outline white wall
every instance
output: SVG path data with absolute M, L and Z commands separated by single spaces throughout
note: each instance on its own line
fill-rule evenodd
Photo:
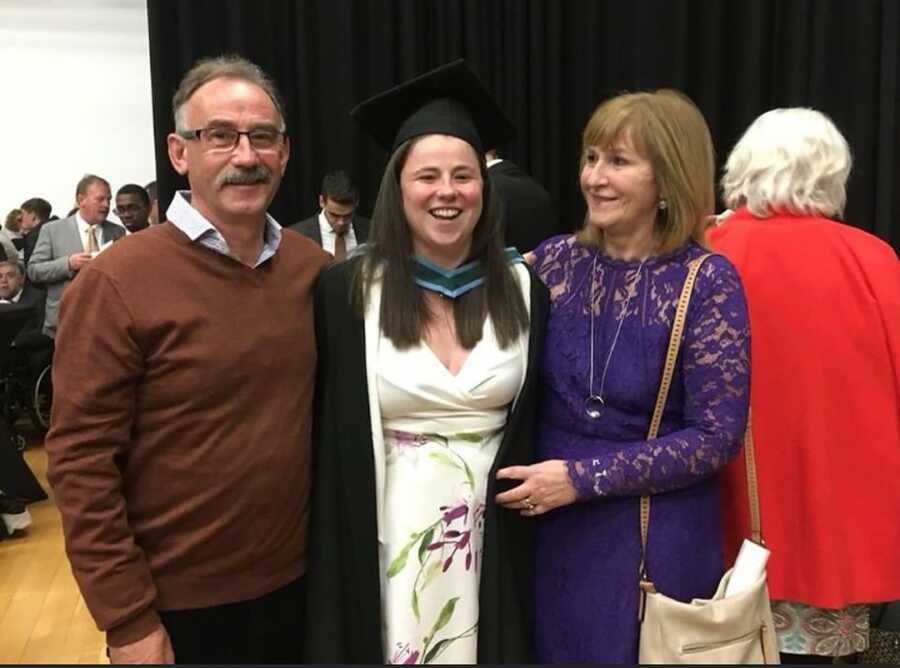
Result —
M 113 192 L 128 182 L 144 185 L 155 178 L 149 51 L 145 0 L 0 0 L 0 226 L 8 211 L 32 196 L 42 196 L 53 205 L 53 213 L 62 217 L 74 204 L 74 191 L 79 177 L 90 171 L 110 181 Z

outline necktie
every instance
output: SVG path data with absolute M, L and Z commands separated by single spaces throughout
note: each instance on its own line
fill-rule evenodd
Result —
M 98 251 L 99 249 L 97 241 L 96 232 L 94 226 L 90 226 L 88 232 L 88 245 L 87 252 L 93 253 Z
M 335 241 L 335 247 L 334 258 L 338 261 L 343 260 L 346 256 L 346 239 L 345 234 L 337 234 Z

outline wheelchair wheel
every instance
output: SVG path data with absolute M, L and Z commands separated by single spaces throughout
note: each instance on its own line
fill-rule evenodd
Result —
M 42 432 L 46 432 L 50 424 L 51 407 L 53 394 L 52 383 L 51 365 L 47 365 L 39 374 L 34 386 L 30 416 L 31 420 L 35 428 Z

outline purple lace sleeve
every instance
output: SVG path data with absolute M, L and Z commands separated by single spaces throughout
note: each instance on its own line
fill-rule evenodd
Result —
M 684 395 L 681 426 L 650 441 L 645 440 L 622 443 L 618 449 L 594 457 L 567 461 L 568 473 L 581 501 L 599 497 L 654 494 L 685 487 L 713 474 L 739 452 L 748 414 L 749 398 L 749 326 L 743 290 L 736 271 L 722 256 L 707 259 L 701 270 L 688 312 L 681 354 Z
M 533 267 L 538 275 L 543 278 L 544 271 L 542 269 L 548 259 L 548 254 L 552 252 L 552 249 L 559 245 L 560 236 L 556 236 L 547 239 L 542 242 L 535 248 L 531 251 L 535 259 L 533 263 Z

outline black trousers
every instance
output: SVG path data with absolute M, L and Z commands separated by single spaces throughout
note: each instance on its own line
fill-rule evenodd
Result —
M 302 641 L 305 624 L 305 583 L 302 577 L 282 588 L 256 599 L 200 609 L 160 611 L 159 615 L 172 643 L 176 664 L 299 664 L 302 658 Z

